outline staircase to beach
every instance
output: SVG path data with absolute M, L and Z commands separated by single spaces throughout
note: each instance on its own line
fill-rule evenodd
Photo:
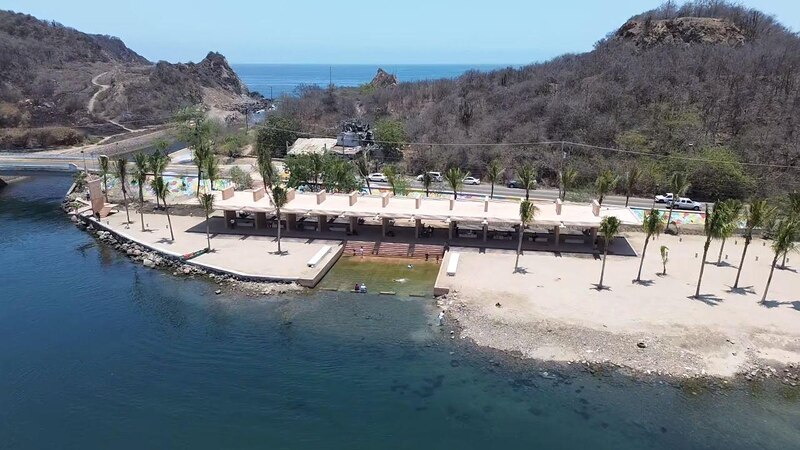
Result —
M 410 259 L 425 259 L 426 254 L 430 260 L 442 259 L 444 252 L 444 247 L 440 245 L 400 243 L 393 242 L 348 241 L 347 242 L 342 256 L 358 256 L 362 247 L 364 256 L 373 256 L 397 258 Z

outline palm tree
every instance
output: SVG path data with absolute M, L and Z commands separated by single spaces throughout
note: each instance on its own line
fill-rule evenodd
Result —
M 98 159 L 100 171 L 103 179 L 103 186 L 105 198 L 105 202 L 109 204 L 109 200 L 107 184 L 107 177 L 111 170 L 110 166 L 110 162 L 108 156 L 104 155 L 99 155 Z
M 272 190 L 271 195 L 273 203 L 275 206 L 278 226 L 277 231 L 277 235 L 278 255 L 282 254 L 281 245 L 281 208 L 284 207 L 288 200 L 286 191 L 283 187 L 279 186 L 275 186 Z
M 164 181 L 162 177 L 157 177 L 152 180 L 151 186 L 157 197 L 161 198 L 168 221 L 168 225 L 170 232 L 172 242 L 175 240 L 172 226 L 167 203 L 167 197 L 169 193 L 169 190 L 167 185 Z
M 362 158 L 355 158 L 354 162 L 358 175 L 365 180 L 367 186 L 368 192 L 371 196 L 371 189 L 370 182 L 368 177 L 370 172 L 369 171 L 369 165 L 366 152 L 364 152 Z
M 500 163 L 497 159 L 493 159 L 487 166 L 486 178 L 491 184 L 490 196 L 493 200 L 494 187 L 496 182 L 500 181 L 504 169 L 501 167 Z
M 706 238 L 701 264 L 700 272 L 694 297 L 699 298 L 702 279 L 707 255 L 710 244 L 713 239 L 718 239 L 723 237 L 725 233 L 727 212 L 724 206 L 717 203 L 711 213 L 706 205 L 706 217 L 704 227 L 704 231 Z
M 598 285 L 598 290 L 602 290 L 604 288 L 603 284 L 605 264 L 606 266 L 607 251 L 610 243 L 616 236 L 618 234 L 621 222 L 616 216 L 605 216 L 601 222 L 600 227 L 600 231 L 604 238 L 604 251 L 600 279 Z
M 718 257 L 717 265 L 721 265 L 724 248 L 727 238 L 733 235 L 738 226 L 744 207 L 743 203 L 739 200 L 735 199 L 731 199 L 721 202 L 726 213 L 725 216 L 725 222 L 724 231 Z
M 742 269 L 747 251 L 752 239 L 754 229 L 763 227 L 767 223 L 774 213 L 774 208 L 770 206 L 766 199 L 754 199 L 750 204 L 745 213 L 746 222 L 744 236 L 744 246 L 733 289 L 737 289 Z
M 653 209 L 644 218 L 642 228 L 646 235 L 639 268 L 636 280 L 636 282 L 641 282 L 641 274 L 646 253 L 649 241 L 653 236 L 657 237 L 663 231 L 664 227 L 660 211 Z
M 668 261 L 669 249 L 667 246 L 663 245 L 660 248 L 660 253 L 662 264 L 663 269 L 662 276 L 666 276 L 667 272 L 666 266 Z
M 529 200 L 530 190 L 535 188 L 536 182 L 536 169 L 532 165 L 528 164 L 524 164 L 517 172 L 519 178 L 526 191 L 525 200 Z
M 638 166 L 633 166 L 626 172 L 623 180 L 623 184 L 625 189 L 626 196 L 625 207 L 628 207 L 629 199 L 639 180 L 642 174 Z
M 203 193 L 199 198 L 200 204 L 203 209 L 205 213 L 206 223 L 207 244 L 207 248 L 210 252 L 211 249 L 210 240 L 210 230 L 209 219 L 210 215 L 213 211 L 214 201 L 214 197 L 212 193 Z
M 425 190 L 426 197 L 429 197 L 430 188 L 433 182 L 433 177 L 430 173 L 430 172 L 426 170 L 422 175 L 422 183 Z
M 406 193 L 407 184 L 405 178 L 399 173 L 394 165 L 388 165 L 384 167 L 383 173 L 387 177 L 387 181 L 391 188 L 394 195 L 402 195 Z
M 209 147 L 203 138 L 198 137 L 198 141 L 194 145 L 193 161 L 197 167 L 197 190 L 196 195 L 200 195 L 200 187 L 202 180 L 202 170 L 206 168 L 208 159 L 213 157 L 210 146 Z
M 311 169 L 313 174 L 314 182 L 314 190 L 319 192 L 319 178 L 324 169 L 324 161 L 321 155 L 317 153 L 312 153 L 309 158 Z
M 164 141 L 161 141 L 156 144 L 156 150 L 149 158 L 149 168 L 154 178 L 163 178 L 163 173 L 166 168 L 168 162 L 168 158 L 161 148 L 168 144 Z M 156 194 L 157 208 L 160 208 L 160 198 Z
M 145 231 L 145 226 L 143 214 L 144 206 L 144 185 L 147 179 L 148 163 L 147 155 L 142 152 L 139 152 L 134 155 L 135 170 L 134 168 L 133 177 L 137 184 L 138 188 L 140 203 L 139 209 L 142 231 Z
M 797 220 L 800 220 L 800 193 L 796 192 L 788 193 L 788 205 L 789 207 L 788 216 Z M 788 251 L 783 253 L 783 258 L 780 266 L 781 270 L 786 268 L 786 262 Z
M 470 176 L 459 168 L 453 167 L 445 171 L 444 178 L 447 183 L 452 190 L 453 191 L 454 199 L 457 199 L 458 190 L 463 186 L 463 181 L 466 176 Z
M 613 174 L 612 170 L 604 170 L 598 177 L 595 184 L 595 189 L 598 196 L 598 202 L 601 206 L 603 202 L 606 195 L 611 192 L 615 189 L 619 181 L 619 177 Z
M 530 200 L 525 200 L 520 203 L 519 215 L 520 213 L 519 239 L 514 271 L 514 273 L 519 272 L 519 260 L 522 249 L 523 236 L 525 228 L 533 221 L 537 208 Z
M 562 173 L 561 180 L 562 191 L 560 197 L 563 202 L 566 196 L 567 190 L 570 189 L 576 185 L 578 174 L 577 170 L 572 168 L 568 168 Z
M 675 203 L 675 202 L 687 192 L 691 185 L 685 172 L 674 172 L 671 176 L 668 183 L 673 196 L 672 200 L 669 207 L 669 211 L 667 217 L 666 230 L 668 230 L 671 222 L 671 218 Z M 677 225 L 676 227 L 676 233 L 677 231 Z
M 780 222 L 772 246 L 774 253 L 774 257 L 771 266 L 770 272 L 761 301 L 762 305 L 766 301 L 766 297 L 770 286 L 774 271 L 778 259 L 781 254 L 785 254 L 795 248 L 797 238 L 800 233 L 800 222 L 795 218 L 791 218 Z
M 217 159 L 214 154 L 209 154 L 205 162 L 205 166 L 206 176 L 208 178 L 210 186 L 210 190 L 213 191 L 214 181 L 219 178 L 219 164 Z
M 126 229 L 131 222 L 130 220 L 128 204 L 127 199 L 127 159 L 124 157 L 122 157 L 117 159 L 114 166 L 115 174 L 119 180 L 121 189 L 123 196 L 124 205 L 126 212 Z
M 257 157 L 257 168 L 262 178 L 265 190 L 271 190 L 274 184 L 277 179 L 275 167 L 272 161 L 272 155 L 270 150 L 265 148 L 259 148 L 256 155 Z

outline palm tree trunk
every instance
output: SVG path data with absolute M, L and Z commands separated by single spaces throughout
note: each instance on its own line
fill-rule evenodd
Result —
M 519 236 L 517 253 L 516 257 L 514 273 L 518 271 L 518 265 L 520 256 L 522 249 L 524 226 L 520 224 L 520 229 Z
M 604 251 L 602 264 L 601 269 L 601 273 L 600 280 L 598 285 L 598 289 L 601 290 L 603 289 L 604 269 L 605 269 L 607 254 L 607 245 L 604 245 Z
M 674 205 L 672 202 L 668 212 L 667 221 L 665 230 L 668 230 L 670 225 L 671 217 L 673 211 Z M 677 232 L 677 228 L 676 226 L 676 230 Z
M 160 198 L 158 194 L 156 192 L 156 200 L 157 204 L 156 208 L 157 210 L 161 208 L 160 203 Z M 154 175 L 154 177 L 161 178 L 158 176 Z
M 641 280 L 641 274 L 643 266 L 643 263 L 648 245 L 649 243 L 650 235 L 648 234 L 645 241 L 643 249 L 639 268 L 636 280 L 638 282 L 642 281 Z
M 210 240 L 210 236 L 209 217 L 208 212 L 206 212 L 206 224 L 207 244 L 207 248 L 210 252 L 211 249 Z
M 739 266 L 737 270 L 737 274 L 734 285 L 733 284 L 733 289 L 737 289 L 743 265 L 745 261 L 745 257 L 750 243 L 750 238 L 746 236 L 742 254 Z
M 764 290 L 761 301 L 762 305 L 766 300 L 766 297 L 770 286 L 774 271 L 779 255 L 780 254 L 776 253 L 772 262 L 771 267 L 770 273 L 768 277 L 767 283 Z
M 164 208 L 168 221 L 168 225 L 170 230 L 171 240 L 174 241 L 174 237 L 173 228 L 171 224 L 171 220 L 166 202 L 166 199 L 163 199 L 164 204 Z
M 365 178 L 366 182 L 366 183 L 368 190 L 369 195 L 371 195 L 372 194 L 371 189 L 370 183 L 368 178 Z
M 703 255 L 701 262 L 701 267 L 697 284 L 695 296 L 693 297 L 698 298 L 700 294 L 700 290 L 704 269 L 706 259 L 708 250 L 710 245 L 711 238 L 709 236 L 704 246 L 704 250 Z
M 530 188 L 526 186 L 526 200 L 529 200 L 529 196 Z
M 493 199 L 494 187 L 495 183 L 493 182 L 491 182 L 490 199 Z
M 277 235 L 278 255 L 282 254 L 281 245 L 281 213 L 280 209 L 276 209 L 277 215 Z
M 197 177 L 198 181 L 197 182 L 196 196 L 198 196 L 199 197 L 201 181 L 202 181 L 202 174 L 200 166 L 198 166 Z
M 788 251 L 784 251 L 786 252 L 783 252 L 783 256 L 782 261 L 780 267 L 782 269 L 786 269 L 786 265 L 787 255 Z
M 626 197 L 625 207 L 628 207 L 630 195 L 630 193 L 628 193 L 627 192 Z
M 726 238 L 723 238 L 719 252 L 717 264 L 719 266 L 721 263 L 724 247 L 726 242 Z
M 140 210 L 139 208 L 142 231 L 146 231 L 145 226 L 143 214 L 144 203 L 143 194 L 143 187 L 141 183 L 139 184 L 140 204 Z
M 122 192 L 123 194 L 124 205 L 126 212 L 126 221 L 127 219 L 126 225 L 128 225 L 132 222 L 130 220 L 129 211 L 127 197 L 125 189 L 124 188 Z
M 107 177 L 104 173 L 103 175 L 103 184 L 104 188 L 105 202 L 108 203 L 109 203 L 108 191 L 107 184 Z

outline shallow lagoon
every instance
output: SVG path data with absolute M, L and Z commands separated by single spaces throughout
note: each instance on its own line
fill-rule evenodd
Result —
M 276 298 L 250 298 L 212 294 L 216 286 L 201 280 L 180 279 L 135 265 L 76 229 L 56 207 L 70 180 L 59 178 L 42 178 L 0 191 L 0 357 L 0 437 L 4 448 L 381 448 L 730 448 L 797 448 L 800 442 L 800 401 L 797 390 L 760 385 L 711 390 L 696 386 L 680 388 L 654 382 L 638 382 L 617 374 L 594 375 L 553 369 L 496 355 L 451 338 L 447 330 L 434 325 L 435 309 L 431 299 L 321 291 Z

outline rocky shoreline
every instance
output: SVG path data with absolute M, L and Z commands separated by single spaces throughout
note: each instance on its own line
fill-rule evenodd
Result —
M 710 386 L 725 386 L 732 382 L 756 383 L 774 381 L 791 388 L 800 388 L 800 364 L 791 363 L 783 365 L 752 358 L 748 364 L 731 378 L 718 377 L 701 371 L 681 370 L 689 367 L 666 366 L 662 363 L 669 358 L 660 350 L 655 350 L 644 341 L 626 339 L 629 337 L 586 330 L 580 330 L 573 327 L 559 329 L 558 325 L 543 323 L 539 326 L 527 328 L 524 333 L 514 327 L 496 323 L 472 309 L 465 302 L 460 301 L 457 291 L 436 298 L 436 305 L 445 310 L 452 339 L 464 340 L 477 347 L 499 353 L 511 363 L 528 361 L 557 372 L 581 371 L 596 375 L 614 371 L 639 380 L 660 381 L 683 386 L 699 383 Z M 609 347 L 617 345 L 616 340 L 626 340 L 625 344 L 640 356 L 634 361 L 629 360 L 624 353 L 599 358 L 590 356 L 563 360 L 540 358 L 531 355 L 525 350 L 534 342 L 549 346 L 558 345 L 568 346 L 578 340 L 585 344 Z M 541 375 L 546 378 L 553 374 L 544 370 Z M 498 336 L 503 343 L 497 341 Z M 648 350 L 653 353 L 649 357 Z

